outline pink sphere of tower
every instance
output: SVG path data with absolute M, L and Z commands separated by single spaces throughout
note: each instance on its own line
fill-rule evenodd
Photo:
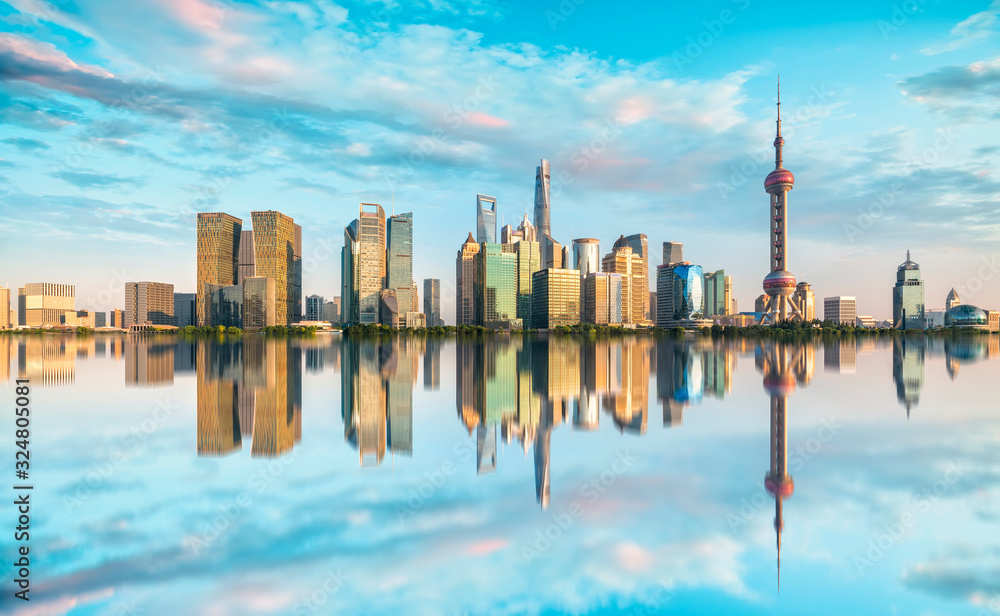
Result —
M 797 283 L 794 275 L 785 270 L 776 270 L 768 274 L 763 281 L 763 289 L 767 295 L 772 297 L 777 296 L 791 296 L 795 291 Z

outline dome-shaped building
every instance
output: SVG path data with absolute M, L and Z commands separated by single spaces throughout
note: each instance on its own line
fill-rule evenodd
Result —
M 967 329 L 989 330 L 988 314 L 985 311 L 975 306 L 968 304 L 959 304 L 946 311 L 944 321 L 945 327 L 953 327 Z

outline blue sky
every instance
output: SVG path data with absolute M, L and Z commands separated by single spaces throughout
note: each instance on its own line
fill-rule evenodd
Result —
M 817 7 L 751 0 L 656 4 L 641 10 L 599 0 L 530 3 L 454 0 L 415 2 L 240 2 L 233 0 L 11 0 L 0 5 L 0 285 L 47 281 L 77 284 L 77 307 L 106 310 L 123 303 L 122 279 L 173 282 L 178 291 L 195 289 L 194 215 L 199 211 L 225 211 L 249 220 L 250 210 L 278 209 L 304 225 L 305 294 L 339 295 L 339 254 L 345 225 L 356 216 L 359 201 L 377 202 L 415 215 L 415 278 L 441 277 L 445 318 L 453 320 L 454 254 L 475 223 L 475 193 L 496 195 L 501 216 L 510 223 L 532 207 L 534 169 L 541 157 L 551 159 L 554 178 L 552 221 L 555 238 L 598 237 L 605 253 L 620 234 L 647 233 L 656 265 L 662 241 L 683 241 L 688 260 L 732 274 L 741 309 L 751 309 L 767 267 L 767 199 L 761 184 L 772 163 L 775 80 L 782 74 L 787 165 L 798 179 L 790 197 L 790 271 L 813 284 L 817 296 L 858 295 L 860 313 L 889 317 L 895 269 L 910 248 L 925 272 L 928 307 L 942 308 L 947 291 L 955 285 L 968 303 L 1000 308 L 998 96 L 1000 92 L 999 2 L 843 3 Z

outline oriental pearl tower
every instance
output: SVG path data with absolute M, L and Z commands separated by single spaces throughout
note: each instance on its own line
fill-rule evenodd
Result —
M 770 398 L 770 467 L 765 477 L 765 490 L 775 498 L 775 512 L 774 527 L 776 532 L 778 587 L 780 592 L 781 535 L 784 526 L 783 519 L 783 501 L 791 497 L 794 491 L 794 482 L 788 471 L 787 418 L 787 399 L 796 388 L 796 379 L 792 367 L 801 362 L 798 355 L 801 351 L 790 353 L 788 347 L 781 342 L 763 348 L 762 364 L 764 375 L 763 385 Z
M 786 268 L 787 246 L 787 194 L 794 186 L 794 177 L 792 172 L 782 167 L 782 155 L 784 140 L 781 135 L 780 98 L 780 81 L 779 79 L 777 103 L 777 123 L 776 137 L 773 143 L 775 150 L 775 169 L 766 176 L 764 183 L 765 191 L 770 195 L 771 213 L 771 247 L 770 271 L 763 281 L 763 288 L 768 297 L 761 323 L 768 323 L 773 325 L 786 320 L 801 320 L 803 316 L 802 310 L 793 296 L 796 289 L 796 279 Z

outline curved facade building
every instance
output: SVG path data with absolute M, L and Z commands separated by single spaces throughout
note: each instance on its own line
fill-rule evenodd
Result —
M 477 243 L 496 243 L 497 239 L 496 208 L 496 198 L 480 194 L 477 194 Z
M 550 164 L 548 160 L 542 159 L 539 166 L 536 169 L 535 188 L 534 211 L 534 225 L 539 235 L 551 236 L 550 217 Z
M 944 322 L 946 327 L 954 327 L 968 329 L 989 330 L 988 316 L 985 311 L 975 306 L 967 304 L 960 304 L 946 311 Z
M 704 312 L 704 279 L 703 268 L 698 265 L 680 265 L 673 268 L 673 321 L 685 321 L 697 319 L 701 319 Z

